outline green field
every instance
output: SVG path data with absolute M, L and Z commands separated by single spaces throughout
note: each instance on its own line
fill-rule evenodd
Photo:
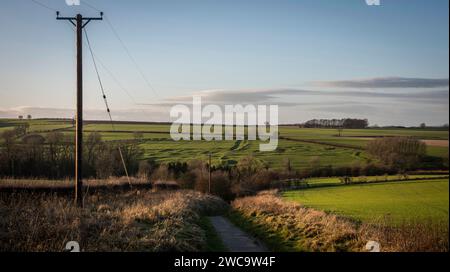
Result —
M 413 136 L 425 140 L 448 140 L 448 130 L 442 129 L 350 129 L 344 130 L 342 137 L 337 137 L 338 131 L 334 129 L 307 129 L 294 126 L 280 126 L 280 139 L 278 149 L 273 152 L 259 152 L 259 141 L 218 141 L 214 142 L 200 141 L 173 141 L 170 136 L 170 124 L 120 123 L 116 123 L 113 130 L 112 125 L 104 122 L 87 122 L 84 127 L 85 131 L 85 137 L 92 132 L 99 132 L 105 141 L 126 141 L 134 139 L 134 132 L 141 132 L 143 137 L 139 143 L 144 151 L 143 159 L 152 158 L 162 162 L 188 161 L 194 159 L 205 159 L 211 151 L 214 165 L 233 164 L 241 158 L 251 154 L 271 168 L 281 168 L 285 159 L 290 159 L 292 166 L 298 170 L 308 168 L 313 160 L 321 166 L 326 166 L 330 165 L 336 167 L 363 164 L 371 160 L 364 150 L 371 137 L 392 136 Z M 0 123 L 0 132 L 11 129 L 16 125 L 25 122 L 30 124 L 29 133 L 38 133 L 44 136 L 49 132 L 57 130 L 69 136 L 74 137 L 74 128 L 71 121 L 55 120 L 8 120 L 2 119 Z M 428 146 L 428 155 L 443 158 L 448 158 L 448 146 Z
M 419 180 L 444 179 L 448 179 L 449 176 L 446 174 L 437 174 L 433 175 L 409 175 L 405 176 L 399 175 L 370 176 L 361 176 L 352 178 L 352 182 L 356 184 L 369 183 L 375 183 L 395 181 L 406 181 L 406 180 L 410 181 Z M 317 187 L 325 187 L 343 185 L 341 178 L 337 177 L 325 177 L 321 178 L 311 178 L 303 180 L 304 186 L 308 188 Z
M 448 140 L 448 130 L 443 130 L 411 129 L 407 128 L 401 129 L 393 129 L 389 128 L 383 129 L 376 129 L 371 128 L 367 129 L 344 129 L 340 138 L 346 138 L 353 141 L 353 138 L 364 137 L 371 138 L 369 137 L 390 136 L 412 136 L 424 139 L 437 139 Z M 338 133 L 337 129 L 315 129 L 303 128 L 301 129 L 294 127 L 285 126 L 280 129 L 282 136 L 303 139 L 326 139 L 335 138 Z
M 309 189 L 284 192 L 283 197 L 288 200 L 297 202 L 305 206 L 330 212 L 349 217 L 365 222 L 375 222 L 388 218 L 388 222 L 397 223 L 414 220 L 428 220 L 448 222 L 449 216 L 449 179 L 435 180 L 409 181 L 371 184 L 338 186 L 332 187 L 321 187 Z

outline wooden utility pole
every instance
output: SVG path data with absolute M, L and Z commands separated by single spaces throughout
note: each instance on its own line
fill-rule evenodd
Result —
M 82 147 L 83 143 L 83 66 L 82 62 L 83 34 L 83 29 L 87 24 L 93 20 L 103 20 L 103 12 L 100 13 L 101 17 L 84 17 L 80 14 L 75 17 L 60 17 L 57 11 L 57 20 L 66 20 L 73 24 L 76 28 L 77 38 L 77 86 L 77 98 L 76 131 L 75 142 L 76 146 L 75 153 L 75 203 L 81 207 L 83 206 L 83 198 L 82 193 L 83 183 L 82 179 L 83 175 L 82 167 L 83 159 L 82 161 L 83 149 Z
M 209 153 L 209 175 L 208 190 L 209 194 L 211 194 L 211 153 Z

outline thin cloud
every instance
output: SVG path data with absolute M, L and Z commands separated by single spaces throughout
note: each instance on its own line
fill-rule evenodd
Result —
M 296 95 L 309 93 L 310 91 L 299 90 L 291 89 L 256 89 L 254 90 L 210 90 L 195 92 L 190 96 L 179 96 L 163 99 L 161 103 L 173 104 L 176 103 L 188 103 L 192 102 L 193 96 L 200 96 L 204 102 L 209 103 L 222 104 L 226 104 L 265 103 L 269 102 L 286 95 Z
M 415 78 L 393 77 L 386 77 L 382 78 L 374 78 L 355 80 L 329 81 L 321 81 L 313 82 L 314 86 L 322 87 L 345 88 L 371 88 L 375 89 L 390 88 L 441 88 L 449 86 L 449 78 L 445 79 Z
M 221 105 L 230 104 L 277 104 L 281 106 L 293 106 L 305 104 L 300 98 L 304 97 L 325 96 L 329 99 L 336 98 L 370 98 L 389 99 L 410 100 L 426 102 L 443 103 L 447 103 L 449 90 L 434 90 L 399 92 L 391 92 L 381 91 L 377 92 L 351 91 L 331 91 L 315 90 L 317 91 L 298 89 L 267 89 L 265 90 L 219 90 L 195 92 L 190 96 L 179 96 L 167 98 L 155 103 L 145 103 L 142 105 L 153 106 L 171 106 L 177 104 L 192 104 L 193 96 L 201 96 L 203 104 L 217 104 Z

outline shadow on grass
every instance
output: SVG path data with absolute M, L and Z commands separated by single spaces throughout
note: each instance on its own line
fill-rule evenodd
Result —
M 208 252 L 228 252 L 228 250 L 219 236 L 211 222 L 209 218 L 205 216 L 204 216 L 199 219 L 198 225 L 205 231 L 207 244 L 203 251 Z
M 240 228 L 253 236 L 264 243 L 270 251 L 275 252 L 304 252 L 308 251 L 298 245 L 296 241 L 289 239 L 288 234 L 281 231 L 272 229 L 265 225 L 258 224 L 255 219 L 257 217 L 248 217 L 244 216 L 241 212 L 235 210 L 231 210 L 226 215 L 229 220 L 234 224 Z

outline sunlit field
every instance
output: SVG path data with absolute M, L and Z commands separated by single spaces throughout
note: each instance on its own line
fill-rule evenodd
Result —
M 448 222 L 449 214 L 449 183 L 448 179 L 411 181 L 399 181 L 386 183 L 322 187 L 294 191 L 290 191 L 283 193 L 283 197 L 290 201 L 294 201 L 302 205 L 353 218 L 365 222 L 373 222 L 385 220 L 390 221 L 394 224 L 398 223 L 418 220 L 419 221 L 437 221 Z M 323 183 L 331 181 L 322 179 Z

